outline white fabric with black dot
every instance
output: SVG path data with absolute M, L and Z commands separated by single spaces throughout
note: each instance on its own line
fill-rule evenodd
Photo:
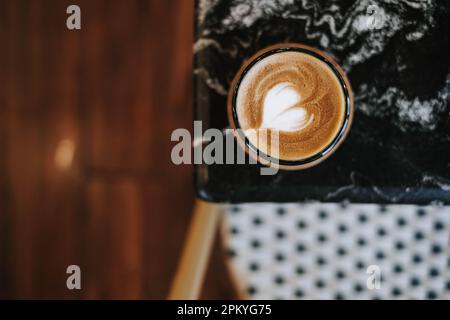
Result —
M 308 204 L 248 204 L 228 207 L 225 222 L 225 239 L 232 272 L 239 285 L 250 298 L 263 299 L 450 299 L 450 207 L 420 207 L 408 205 L 394 205 L 390 206 L 327 204 L 312 203 Z M 373 265 L 380 271 L 380 289 L 374 288 L 377 279 L 367 279 L 371 276 L 377 277 L 378 273 L 368 273 L 367 268 Z

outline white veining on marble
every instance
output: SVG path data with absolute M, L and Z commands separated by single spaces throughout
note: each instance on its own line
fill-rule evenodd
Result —
M 435 27 L 436 0 L 409 1 L 405 0 L 358 0 L 346 10 L 334 2 L 321 3 L 311 0 L 231 0 L 228 5 L 228 13 L 222 19 L 208 29 L 203 29 L 202 36 L 194 45 L 194 54 L 211 47 L 221 54 L 236 58 L 238 49 L 225 47 L 213 37 L 240 30 L 244 33 L 258 22 L 271 20 L 275 18 L 304 21 L 305 27 L 297 32 L 303 32 L 307 38 L 318 42 L 323 49 L 333 56 L 346 51 L 344 61 L 338 61 L 346 72 L 350 72 L 353 68 L 382 53 L 389 42 L 402 30 L 407 41 L 418 41 Z M 394 115 L 395 123 L 401 130 L 406 131 L 413 125 L 424 131 L 431 131 L 435 129 L 442 113 L 445 109 L 450 95 L 450 72 L 447 80 L 436 96 L 429 98 L 412 97 L 397 87 L 390 87 L 381 93 L 372 85 L 367 83 L 355 88 L 356 107 L 365 114 L 370 116 L 381 117 Z M 195 74 L 200 74 L 208 86 L 217 93 L 224 96 L 227 94 L 227 85 L 215 75 L 205 70 L 194 70 Z M 218 2 L 217 0 L 201 0 L 199 18 L 202 22 L 208 11 L 213 10 Z M 399 73 L 404 71 L 407 67 L 399 57 L 395 67 Z M 237 38 L 235 44 L 244 48 L 248 48 L 247 40 Z M 415 12 L 421 15 L 421 19 L 408 18 L 407 12 Z
M 450 180 L 440 177 L 427 174 L 425 174 L 422 179 L 422 182 L 426 183 L 431 184 L 445 191 L 449 191 L 450 193 Z
M 275 17 L 286 19 L 303 20 L 306 24 L 305 30 L 301 30 L 310 39 L 320 39 L 320 44 L 331 53 L 347 49 L 355 43 L 356 39 L 363 38 L 362 43 L 349 54 L 347 59 L 341 63 L 347 72 L 355 65 L 363 62 L 373 56 L 381 53 L 389 40 L 400 30 L 405 28 L 412 29 L 406 36 L 407 41 L 415 41 L 423 37 L 426 32 L 434 27 L 434 15 L 435 1 L 431 0 L 417 1 L 398 1 L 386 0 L 382 1 L 364 0 L 357 1 L 348 11 L 342 13 L 340 7 L 334 3 L 330 3 L 325 7 L 319 7 L 315 1 L 301 0 L 301 9 L 291 0 L 236 0 L 230 2 L 229 14 L 223 19 L 220 26 L 213 30 L 216 34 L 234 30 L 249 28 L 260 20 Z M 425 18 L 419 22 L 402 19 L 402 13 L 410 9 L 419 10 L 423 13 Z M 392 6 L 396 1 L 396 9 L 386 10 L 385 5 Z M 330 37 L 339 41 L 329 41 Z
M 450 73 L 449 71 L 444 85 L 437 93 L 435 97 L 430 99 L 421 99 L 417 97 L 409 98 L 406 93 L 395 87 L 389 87 L 385 92 L 380 92 L 374 87 L 370 87 L 366 84 L 360 86 L 356 92 L 355 106 L 366 115 L 378 117 L 382 117 L 393 114 L 396 114 L 399 121 L 398 125 L 403 131 L 407 130 L 409 124 L 413 123 L 419 126 L 422 130 L 431 131 L 435 129 L 439 118 L 439 114 L 445 111 L 445 107 L 450 99 Z
M 227 95 L 227 91 L 223 85 L 215 78 L 210 77 L 208 70 L 204 68 L 197 68 L 192 72 L 196 75 L 200 76 L 206 82 L 207 86 L 219 94 L 222 95 L 226 96 Z
M 219 0 L 199 0 L 198 3 L 198 19 L 200 24 L 203 24 L 205 19 L 208 12 L 208 11 L 212 10 L 217 3 L 221 1 Z

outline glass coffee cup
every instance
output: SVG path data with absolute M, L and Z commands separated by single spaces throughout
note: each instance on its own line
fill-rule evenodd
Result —
M 247 60 L 239 70 L 232 82 L 228 95 L 228 116 L 230 125 L 234 130 L 236 138 L 241 146 L 253 158 L 262 164 L 285 170 L 299 170 L 312 167 L 327 159 L 341 145 L 348 133 L 353 119 L 353 96 L 349 80 L 342 69 L 330 56 L 319 50 L 303 44 L 286 43 L 272 46 L 261 50 Z

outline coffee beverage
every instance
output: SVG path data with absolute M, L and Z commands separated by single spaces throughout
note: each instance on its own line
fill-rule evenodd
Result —
M 233 84 L 229 97 L 229 115 L 233 126 L 243 130 L 250 146 L 257 146 L 258 153 L 274 157 L 270 150 L 277 150 L 276 157 L 284 167 L 297 169 L 310 166 L 324 159 L 342 140 L 349 128 L 352 114 L 352 102 L 349 82 L 343 72 L 329 57 L 315 49 L 303 45 L 287 44 L 266 49 L 254 56 L 239 72 Z M 257 144 L 262 135 L 270 135 L 272 131 L 278 134 L 276 143 L 265 137 L 266 144 Z

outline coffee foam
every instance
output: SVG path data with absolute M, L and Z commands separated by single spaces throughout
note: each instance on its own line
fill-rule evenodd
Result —
M 265 97 L 263 109 L 263 116 L 261 128 L 274 129 L 288 131 L 297 131 L 301 130 L 310 124 L 314 117 L 307 114 L 306 110 L 299 105 L 301 98 L 299 93 L 291 83 L 284 82 L 275 85 L 274 87 L 270 88 Z
M 274 148 L 278 148 L 279 154 L 277 158 L 287 160 L 300 160 L 308 158 L 321 152 L 331 143 L 338 134 L 344 121 L 346 104 L 345 97 L 340 81 L 328 65 L 317 58 L 302 52 L 292 51 L 286 51 L 273 54 L 257 62 L 244 76 L 240 83 L 236 99 L 236 110 L 241 129 L 269 129 L 260 131 L 260 135 L 268 135 L 273 130 L 279 130 L 279 142 L 277 146 L 266 145 L 258 145 L 258 138 L 254 135 L 247 135 L 250 142 L 269 156 Z

